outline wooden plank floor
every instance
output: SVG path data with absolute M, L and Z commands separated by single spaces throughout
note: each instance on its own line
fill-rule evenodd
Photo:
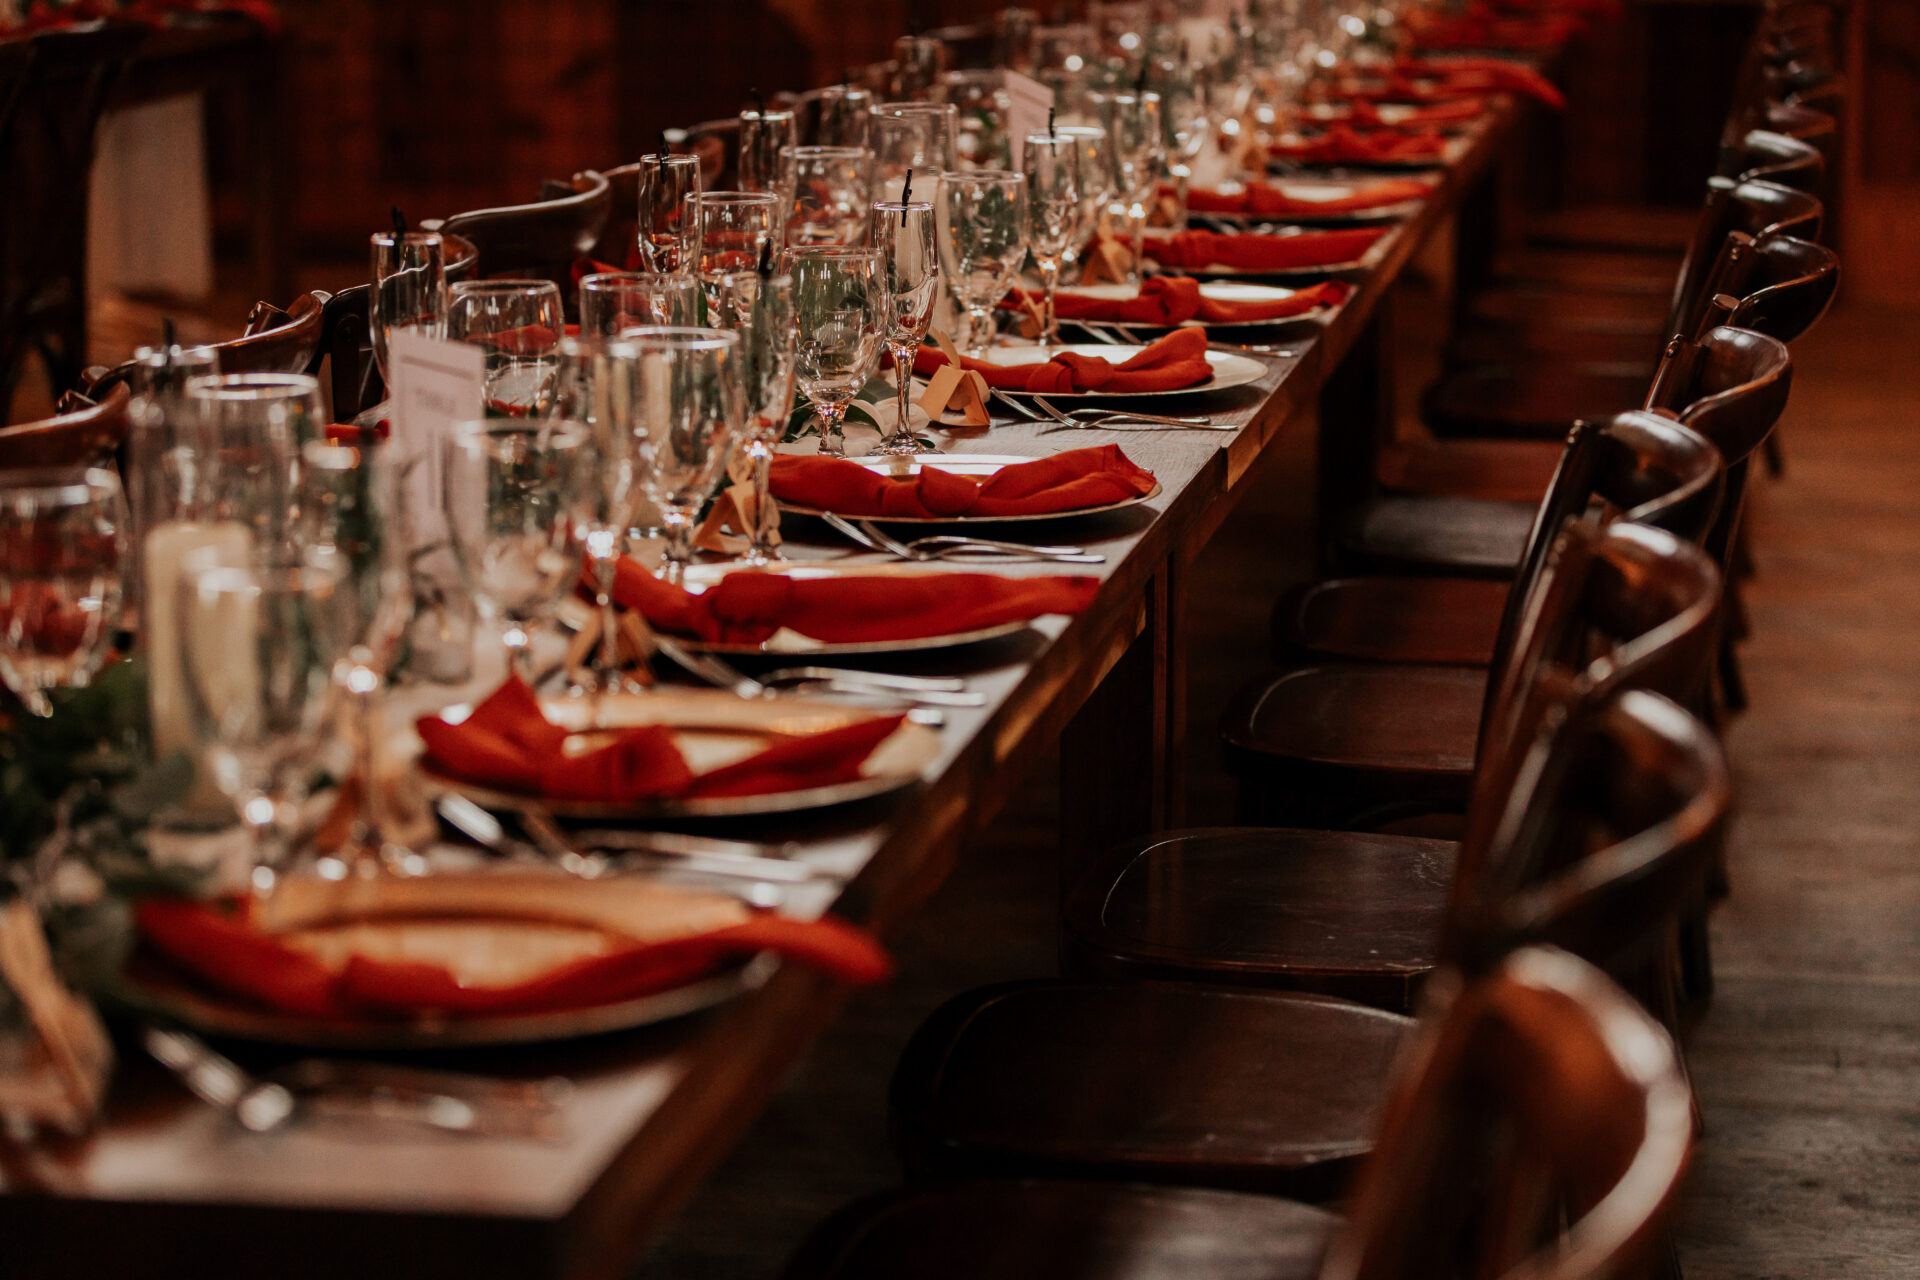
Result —
M 1689 1280 L 1732 1280 L 1909 1277 L 1920 1275 L 1920 432 L 1920 388 L 1907 357 L 1920 346 L 1920 312 L 1843 305 L 1795 349 L 1796 381 L 1784 431 L 1790 469 L 1781 482 L 1760 484 L 1752 525 L 1759 572 L 1749 591 L 1755 636 L 1744 652 L 1754 706 L 1728 732 L 1740 800 L 1732 852 L 1734 892 L 1713 923 L 1719 992 L 1690 1049 L 1708 1128 L 1694 1174 L 1680 1243 Z

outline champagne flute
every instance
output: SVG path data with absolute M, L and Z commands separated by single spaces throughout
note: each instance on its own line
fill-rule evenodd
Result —
M 889 200 L 900 200 L 910 181 L 920 186 L 923 195 L 931 198 L 939 174 L 956 167 L 957 109 L 950 103 L 888 102 L 874 106 L 871 124 L 872 146 L 876 156 L 875 196 Z
M 1063 268 L 1070 271 L 1077 263 L 1082 251 L 1092 245 L 1100 229 L 1101 218 L 1113 198 L 1114 191 L 1109 138 L 1104 127 L 1096 125 L 1060 125 L 1053 131 L 1056 135 L 1071 140 L 1074 146 L 1076 171 L 1079 179 L 1080 207 L 1074 231 L 1063 259 Z
M 791 110 L 746 109 L 739 114 L 739 142 L 737 171 L 740 190 L 770 193 L 778 197 L 776 236 L 783 232 L 785 223 L 793 204 L 797 181 L 789 152 L 797 145 L 795 118 Z
M 382 380 L 390 383 L 391 369 L 389 346 L 394 331 L 414 332 L 436 338 L 444 336 L 447 311 L 444 239 L 438 232 L 409 232 L 402 236 L 388 230 L 371 235 L 373 287 L 371 305 L 372 344 Z
M 484 393 L 487 410 L 504 416 L 544 418 L 550 409 L 557 347 L 566 326 L 559 287 L 551 281 L 532 279 L 497 279 L 459 282 L 450 288 L 447 317 L 447 338 L 478 346 L 485 352 Z
M 130 523 L 117 474 L 103 467 L 82 470 L 36 468 L 0 471 L 0 677 L 35 716 L 52 715 L 51 688 L 87 686 L 105 662 L 119 618 L 128 563 L 126 526 Z
M 692 211 L 692 198 L 702 190 L 701 159 L 695 155 L 651 154 L 641 157 L 638 178 L 638 247 L 642 263 L 649 272 L 691 274 L 698 243 L 698 225 Z
M 1138 283 L 1141 272 L 1147 206 L 1157 188 L 1160 170 L 1165 161 L 1165 141 L 1158 93 L 1125 91 L 1090 95 L 1111 141 L 1111 162 L 1118 204 L 1123 207 L 1129 224 L 1132 262 L 1129 271 L 1129 283 Z
M 721 329 L 661 327 L 629 329 L 620 340 L 635 352 L 636 436 L 641 462 L 641 488 L 660 510 L 665 537 L 662 577 L 679 582 L 692 558 L 694 524 L 700 510 L 712 494 L 744 415 L 745 379 L 738 334 Z
M 728 273 L 756 270 L 768 245 L 778 243 L 781 197 L 767 192 L 716 191 L 699 193 L 694 198 L 699 228 L 699 241 L 696 268 L 703 286 L 708 317 L 718 314 L 723 301 L 720 292 L 720 278 Z
M 335 570 L 311 564 L 292 564 L 205 549 L 188 558 L 175 611 L 190 712 L 203 759 L 218 789 L 229 799 L 254 837 L 253 889 L 262 894 L 272 891 L 299 821 L 298 805 L 305 797 L 338 700 L 331 680 L 342 642 L 347 587 Z
M 848 406 L 875 373 L 887 323 L 887 293 L 878 253 L 871 249 L 819 247 L 789 250 L 798 338 L 796 357 L 797 383 L 821 417 L 820 452 L 826 456 L 845 456 L 843 421 Z
M 612 591 L 617 563 L 642 496 L 637 349 L 625 339 L 583 335 L 562 342 L 556 408 L 558 417 L 576 425 L 588 435 L 589 473 L 575 491 L 573 507 L 581 541 L 592 566 L 601 633 L 592 688 L 596 696 L 639 687 L 621 675 Z
M 1061 265 L 1074 240 L 1081 211 L 1078 149 L 1073 139 L 1053 133 L 1033 133 L 1024 138 L 1023 160 L 1029 209 L 1030 251 L 1041 272 L 1045 296 L 1040 339 L 1043 350 L 1049 357 L 1058 340 L 1056 294 Z
M 751 466 L 755 509 L 750 545 L 742 559 L 749 565 L 763 565 L 783 559 L 773 541 L 778 512 L 770 492 L 770 468 L 775 446 L 781 439 L 792 409 L 797 339 L 792 278 L 786 275 L 761 277 L 756 273 L 741 273 L 727 277 L 726 304 L 718 324 L 739 335 L 744 387 L 744 450 Z
M 445 441 L 443 498 L 450 538 L 464 580 L 484 621 L 502 626 L 508 674 L 526 675 L 529 628 L 551 615 L 579 579 L 582 554 L 572 503 L 588 462 L 587 435 L 578 427 L 557 423 L 528 424 L 495 419 L 458 424 Z
M 697 317 L 698 282 L 690 273 L 612 272 L 587 275 L 579 281 L 580 334 L 588 336 L 616 336 L 625 329 L 642 325 L 691 325 Z
M 883 437 L 875 453 L 910 454 L 929 451 L 933 448 L 914 435 L 910 426 L 910 396 L 914 359 L 927 330 L 938 299 L 940 272 L 935 236 L 935 221 L 932 201 L 906 203 L 882 201 L 874 204 L 872 240 L 880 255 L 888 298 L 885 343 L 893 361 L 897 380 L 897 420 L 894 430 Z
M 1024 174 L 996 169 L 944 173 L 937 219 L 941 254 L 949 285 L 967 314 L 966 344 L 975 353 L 984 352 L 994 339 L 993 311 L 1015 280 L 1025 255 L 1028 232 L 1028 199 Z
M 857 245 L 865 239 L 871 195 L 873 153 L 865 148 L 812 146 L 789 148 L 787 158 L 796 176 L 794 201 L 786 227 L 785 241 L 789 245 Z

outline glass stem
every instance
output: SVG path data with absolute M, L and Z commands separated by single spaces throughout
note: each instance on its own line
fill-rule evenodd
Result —
M 1060 272 L 1060 259 L 1047 257 L 1039 262 L 1044 290 L 1041 342 L 1044 354 L 1050 356 L 1059 342 L 1056 309 L 1056 295 Z
M 762 440 L 753 440 L 747 449 L 753 466 L 752 481 L 755 498 L 754 526 L 747 558 L 750 563 L 767 563 L 781 558 L 773 539 L 778 519 L 776 506 L 770 491 L 770 470 L 774 452 L 769 442 Z
M 506 676 L 525 679 L 530 672 L 529 654 L 530 638 L 526 630 L 517 623 L 510 623 L 503 634 Z
M 993 314 L 990 307 L 976 307 L 970 303 L 967 310 L 969 349 L 974 356 L 984 356 L 992 345 L 994 334 Z
M 910 425 L 910 395 L 912 383 L 912 369 L 915 345 L 895 346 L 891 352 L 895 367 L 897 386 L 897 423 L 884 444 L 898 444 L 911 438 Z
M 694 531 L 692 513 L 682 509 L 662 509 L 662 522 L 664 537 L 662 576 L 667 582 L 680 583 L 693 555 L 692 540 Z
M 596 600 L 600 622 L 600 643 L 597 650 L 598 660 L 595 683 L 596 691 L 603 694 L 613 692 L 617 688 L 620 670 L 617 623 L 613 600 L 613 589 L 617 561 L 613 554 L 595 557 L 596 585 Z
M 815 406 L 821 419 L 820 436 L 820 454 L 829 457 L 845 457 L 845 443 L 842 425 L 845 409 L 843 405 L 820 403 Z
M 1174 170 L 1176 209 L 1172 230 L 1177 234 L 1188 229 L 1190 171 L 1187 166 L 1183 165 Z
M 349 868 L 363 875 L 381 867 L 386 842 L 375 800 L 377 753 L 376 739 L 381 722 L 378 699 L 383 683 L 377 672 L 363 662 L 355 662 L 349 674 L 349 689 L 352 699 L 356 730 L 355 772 L 358 779 L 355 801 L 355 815 L 349 845 L 354 865 Z
M 1128 215 L 1131 245 L 1130 283 L 1137 286 L 1143 278 L 1143 263 L 1144 231 L 1146 219 L 1146 210 L 1142 205 L 1134 204 L 1128 207 Z

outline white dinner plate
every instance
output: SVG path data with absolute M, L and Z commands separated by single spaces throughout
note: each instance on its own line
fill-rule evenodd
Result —
M 1033 392 L 1002 388 L 1005 394 L 1020 396 L 1043 394 L 1050 400 L 1085 400 L 1120 401 L 1190 395 L 1252 384 L 1265 376 L 1269 366 L 1259 360 L 1229 352 L 1209 350 L 1205 353 L 1214 375 L 1209 381 L 1184 387 L 1155 391 L 1120 393 L 1094 392 Z M 1146 349 L 1142 345 L 1062 344 L 1052 349 L 1052 353 L 1069 352 L 1102 358 L 1117 366 Z M 995 364 L 1014 366 L 1045 361 L 1049 354 L 1037 346 L 995 347 L 987 357 Z
M 1220 302 L 1277 302 L 1293 296 L 1301 290 L 1282 286 L 1253 283 L 1239 280 L 1218 279 L 1202 281 L 1200 289 L 1201 297 Z M 1273 319 L 1223 323 L 1190 319 L 1177 327 L 1200 327 L 1210 330 L 1253 328 L 1266 328 L 1323 318 L 1336 308 L 1327 304 L 1297 314 Z M 1121 301 L 1133 298 L 1139 293 L 1136 286 L 1121 284 L 1079 285 L 1067 291 L 1080 296 Z M 1095 325 L 1118 324 L 1127 329 L 1152 329 L 1167 330 L 1168 326 L 1139 322 L 1089 321 Z M 1060 324 L 1075 325 L 1082 322 L 1062 317 Z
M 1220 266 L 1174 268 L 1161 266 L 1149 259 L 1147 266 L 1156 273 L 1185 275 L 1202 281 L 1317 280 L 1360 273 L 1372 269 L 1385 253 L 1391 234 L 1382 234 L 1360 257 L 1343 262 L 1276 269 L 1251 269 Z M 1288 228 L 1304 235 L 1311 232 L 1298 231 L 1298 224 L 1287 224 Z
M 890 456 L 872 456 L 848 459 L 885 476 L 912 476 L 926 466 L 956 474 L 984 478 L 1007 466 L 1036 461 L 1034 457 L 1024 456 L 955 453 Z M 1069 510 L 1018 515 L 926 517 L 876 516 L 854 513 L 837 513 L 854 520 L 869 519 L 884 525 L 942 525 L 1022 523 L 1065 519 L 1117 510 L 1150 501 L 1162 491 L 1158 482 L 1145 494 L 1119 502 Z M 1082 347 L 1064 347 L 1056 349 L 1080 350 L 1121 359 L 1142 348 L 1093 344 Z M 816 517 L 826 514 L 822 510 L 781 501 L 782 511 Z M 1054 394 L 1045 392 L 1051 402 Z
M 1189 218 L 1218 221 L 1237 225 L 1265 223 L 1322 226 L 1366 224 L 1400 221 L 1416 213 L 1422 201 L 1417 197 L 1393 204 L 1367 209 L 1323 212 L 1290 212 L 1283 216 L 1230 213 L 1192 212 Z M 1331 202 L 1350 197 L 1361 190 L 1382 180 L 1375 176 L 1356 178 L 1316 177 L 1275 177 L 1267 182 L 1290 199 L 1302 202 Z M 1231 184 L 1223 184 L 1222 190 L 1233 191 Z

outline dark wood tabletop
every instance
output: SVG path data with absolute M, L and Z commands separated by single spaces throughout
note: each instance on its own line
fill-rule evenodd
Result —
M 10 1277 L 172 1276 L 617 1277 L 738 1138 L 787 1070 L 834 1019 L 845 992 L 813 972 L 787 965 L 759 989 L 705 1016 L 582 1042 L 460 1053 L 448 1065 L 494 1074 L 565 1075 L 575 1082 L 561 1143 L 545 1143 L 304 1125 L 257 1136 L 198 1102 L 132 1048 L 126 1048 L 103 1126 L 87 1139 L 0 1150 L 0 1272 Z M 1367 394 L 1342 396 L 1342 381 L 1373 377 L 1366 350 L 1387 294 L 1414 254 L 1477 213 L 1523 107 L 1501 99 L 1417 214 L 1398 226 L 1344 308 L 1322 326 L 1304 325 L 1258 384 L 1169 403 L 1239 425 L 1236 432 L 1048 432 L 997 413 L 992 429 L 952 442 L 957 451 L 1034 455 L 1114 440 L 1162 482 L 1147 505 L 1045 526 L 1048 541 L 1079 541 L 1107 556 L 1096 601 L 1074 619 L 1048 618 L 1014 637 L 901 665 L 900 670 L 965 673 L 988 705 L 949 713 L 939 757 L 918 789 L 832 811 L 700 828 L 725 834 L 798 840 L 805 861 L 852 878 L 814 904 L 888 935 L 938 886 L 967 837 L 988 822 L 1016 779 L 1060 739 L 1066 864 L 1106 841 L 1177 819 L 1184 674 L 1181 604 L 1185 575 L 1282 434 L 1318 430 L 1322 472 L 1373 442 Z M 799 554 L 842 554 L 845 541 L 799 520 L 784 530 Z M 233 1048 L 247 1064 L 266 1065 L 258 1049 Z

